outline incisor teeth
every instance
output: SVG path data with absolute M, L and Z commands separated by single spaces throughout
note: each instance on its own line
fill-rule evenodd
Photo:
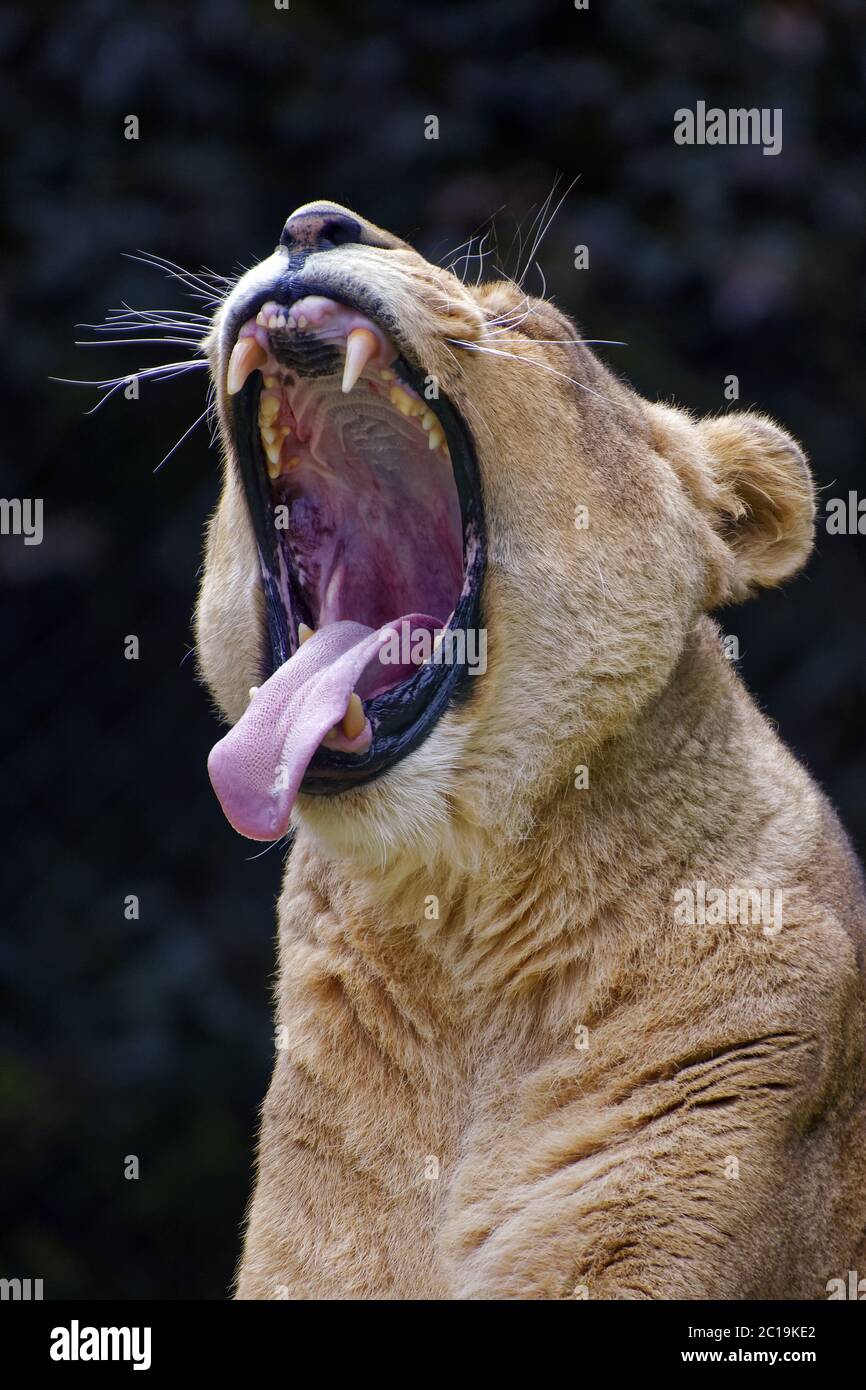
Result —
M 351 740 L 356 739 L 362 732 L 366 723 L 366 718 L 361 700 L 357 693 L 353 692 L 350 698 L 347 710 L 342 722 L 342 728 L 346 737 Z
M 314 635 L 314 629 L 302 622 L 298 623 L 298 637 L 299 645 L 301 645 Z
M 252 371 L 261 367 L 266 360 L 266 354 L 254 337 L 247 336 L 238 340 L 233 348 L 228 365 L 226 388 L 229 395 L 233 395 L 240 391 Z
M 437 448 L 444 443 L 444 433 L 438 424 L 429 430 L 428 439 L 428 447 L 432 450 Z
M 376 354 L 378 345 L 375 335 L 368 329 L 358 327 L 350 331 L 347 337 L 344 371 L 342 382 L 342 391 L 347 394 L 351 391 L 367 365 Z

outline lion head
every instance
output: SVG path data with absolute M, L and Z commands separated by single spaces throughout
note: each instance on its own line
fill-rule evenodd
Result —
M 506 279 L 470 285 L 343 207 L 315 202 L 291 214 L 274 253 L 238 280 L 214 318 L 208 345 L 224 447 L 222 499 L 210 524 L 195 631 L 201 671 L 232 729 L 210 756 L 211 778 L 230 821 L 247 836 L 276 840 L 297 817 L 327 852 L 360 856 L 461 852 L 477 838 L 521 835 L 540 805 L 570 782 L 575 764 L 632 724 L 670 680 L 696 624 L 710 609 L 787 578 L 802 564 L 811 548 L 814 506 L 810 473 L 797 443 L 764 416 L 737 412 L 700 422 L 681 410 L 648 402 L 606 369 L 565 314 Z

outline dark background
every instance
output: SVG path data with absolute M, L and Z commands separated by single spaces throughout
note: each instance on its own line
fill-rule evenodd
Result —
M 342 201 L 441 259 L 495 213 L 502 261 L 561 176 L 560 191 L 579 175 L 538 255 L 551 292 L 592 337 L 625 339 L 606 358 L 643 392 L 708 412 L 724 408 L 724 376 L 739 376 L 742 404 L 770 411 L 802 440 L 827 497 L 862 486 L 865 7 L 847 0 L 794 4 L 591 0 L 588 13 L 548 0 L 469 4 L 293 1 L 287 13 L 262 0 L 135 4 L 88 0 L 2 11 L 4 224 L 0 261 L 5 377 L 1 494 L 44 497 L 47 530 L 41 547 L 2 537 L 3 631 L 2 732 L 11 736 L 1 784 L 10 817 L 4 839 L 0 1109 L 3 1121 L 0 1276 L 44 1278 L 45 1296 L 223 1298 L 230 1281 L 249 1182 L 255 1123 L 272 1056 L 269 994 L 279 851 L 263 855 L 228 829 L 208 786 L 204 761 L 218 730 L 187 654 L 203 523 L 217 496 L 217 459 L 202 425 L 157 475 L 152 469 L 203 408 L 202 374 L 148 388 L 85 419 L 95 393 L 47 378 L 115 376 L 161 359 L 160 350 L 75 349 L 75 322 L 98 322 L 109 307 L 197 307 L 176 284 L 122 257 L 137 248 L 228 274 L 271 252 L 288 212 L 313 197 Z M 742 642 L 742 673 L 788 741 L 831 793 L 861 850 L 866 844 L 864 541 L 821 531 L 809 572 L 787 588 L 722 616 Z M 774 159 L 753 148 L 675 146 L 673 112 L 702 98 L 710 105 L 783 107 L 784 151 Z M 574 270 L 572 247 L 590 246 L 590 270 Z M 124 897 L 140 895 L 140 921 L 124 920 Z M 123 638 L 140 636 L 140 660 L 123 659 Z M 140 140 L 124 140 L 125 115 L 140 117 Z M 422 138 L 427 114 L 440 117 L 439 141 Z M 127 1154 L 140 1157 L 140 1180 L 123 1179 Z

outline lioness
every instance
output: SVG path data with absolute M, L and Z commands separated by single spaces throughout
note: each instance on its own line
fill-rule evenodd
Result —
M 217 312 L 208 344 L 225 456 L 224 489 L 209 531 L 196 626 L 201 672 L 232 729 L 212 752 L 210 776 L 230 822 L 253 839 L 294 838 L 280 901 L 276 1065 L 263 1116 L 257 1177 L 236 1290 L 238 1298 L 820 1298 L 849 1268 L 865 1270 L 864 879 L 833 810 L 742 687 L 709 611 L 795 573 L 811 551 L 815 498 L 807 464 L 796 442 L 764 416 L 737 412 L 706 420 L 643 399 L 604 368 L 565 315 L 506 280 L 469 286 L 344 207 L 316 202 L 289 217 L 275 253 L 241 278 Z M 486 663 L 456 637 L 486 634 Z

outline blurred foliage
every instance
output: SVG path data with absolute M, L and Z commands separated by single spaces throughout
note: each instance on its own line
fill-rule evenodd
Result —
M 155 477 L 153 467 L 203 408 L 201 379 L 152 387 L 84 418 L 94 393 L 47 380 L 128 372 L 161 356 L 74 348 L 75 327 L 118 305 L 195 307 L 173 283 L 122 256 L 139 248 L 226 274 L 269 253 L 291 208 L 314 197 L 336 198 L 412 240 L 436 260 L 495 218 L 501 262 L 513 272 L 533 216 L 552 188 L 577 178 L 529 271 L 595 337 L 625 339 L 607 358 L 643 392 L 708 412 L 724 408 L 723 378 L 738 374 L 742 401 L 773 413 L 803 441 L 827 496 L 863 486 L 864 5 L 857 0 L 736 4 L 592 0 L 588 12 L 558 0 L 401 5 L 220 0 L 124 5 L 113 0 L 3 8 L 0 25 L 4 77 L 2 163 L 5 188 L 0 281 L 7 390 L 1 493 L 45 497 L 47 540 L 40 548 L 4 542 L 2 729 L 12 735 L 2 783 L 8 809 L 0 982 L 4 995 L 0 1104 L 4 1128 L 0 1275 L 44 1278 L 46 1296 L 223 1298 L 232 1270 L 249 1182 L 256 1114 L 272 1057 L 268 992 L 279 854 L 259 856 L 227 828 L 206 783 L 205 758 L 217 728 L 187 656 L 202 523 L 216 497 L 217 459 L 201 426 Z M 861 848 L 866 844 L 864 709 L 864 540 L 819 534 L 818 557 L 795 585 L 723 617 L 741 639 L 745 679 L 838 804 Z M 676 148 L 673 110 L 701 99 L 715 105 L 783 107 L 784 153 L 772 159 L 753 148 Z M 123 660 L 125 634 L 141 637 L 140 661 Z M 125 1155 L 140 1156 L 141 1179 L 123 1180 Z M 590 271 L 573 269 L 575 245 L 590 246 Z M 140 921 L 124 919 L 124 897 L 140 895 Z M 423 139 L 425 115 L 439 115 L 440 139 Z M 124 140 L 125 115 L 139 116 L 140 140 Z

